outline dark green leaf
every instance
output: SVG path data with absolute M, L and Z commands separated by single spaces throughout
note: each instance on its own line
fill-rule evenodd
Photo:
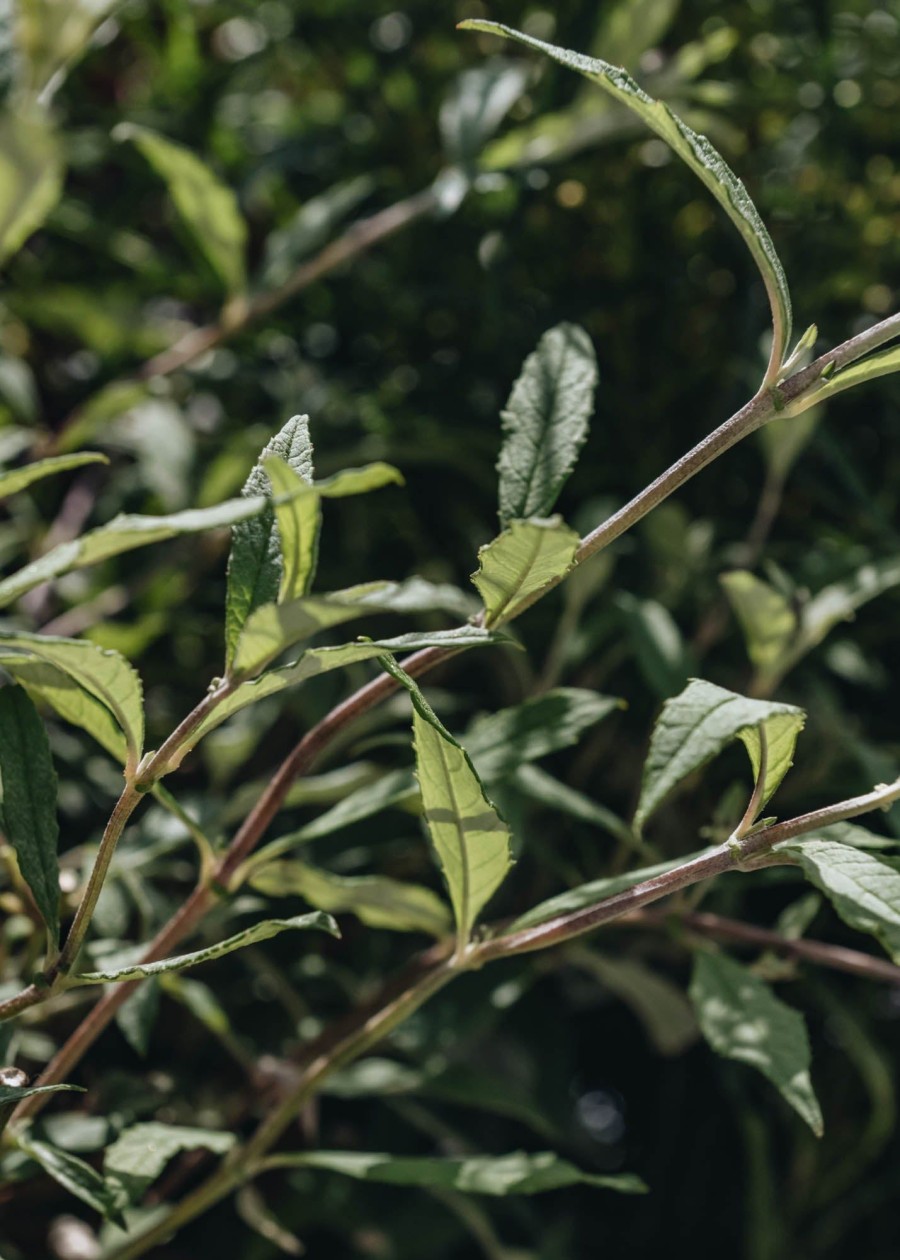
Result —
M 58 824 L 56 812 L 57 779 L 44 726 L 32 702 L 20 686 L 7 686 L 0 689 L 0 777 L 2 781 L 4 822 L 7 838 L 15 851 L 20 871 L 30 890 L 46 926 L 51 953 L 56 951 L 59 935 L 59 905 Z
M 121 1207 L 139 1201 L 148 1187 L 160 1174 L 175 1155 L 183 1151 L 201 1149 L 217 1154 L 226 1154 L 236 1142 L 232 1133 L 149 1122 L 135 1125 L 125 1130 L 106 1151 L 104 1159 L 104 1172 L 108 1185 L 117 1193 Z
M 514 519 L 546 516 L 553 510 L 561 488 L 572 471 L 588 432 L 598 374 L 595 355 L 588 334 L 577 325 L 561 324 L 542 335 L 535 351 L 527 358 L 502 415 L 505 436 L 499 460 L 499 515 L 504 529 Z
M 32 1139 L 28 1134 L 18 1133 L 15 1139 L 17 1146 L 44 1169 L 55 1181 L 104 1217 L 125 1228 L 125 1223 L 113 1188 L 89 1165 L 72 1154 L 43 1141 Z

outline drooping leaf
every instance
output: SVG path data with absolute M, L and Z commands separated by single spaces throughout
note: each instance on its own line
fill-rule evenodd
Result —
M 791 305 L 785 274 L 770 236 L 744 186 L 706 137 L 695 132 L 665 104 L 649 96 L 626 71 L 602 60 L 557 47 L 498 23 L 481 19 L 469 19 L 460 24 L 463 28 L 481 31 L 517 41 L 547 55 L 559 63 L 582 74 L 635 114 L 675 152 L 706 186 L 731 220 L 746 243 L 762 277 L 771 307 L 774 331 L 773 363 L 779 367 L 787 349 L 791 333 Z
M 0 607 L 6 606 L 35 586 L 74 570 L 84 568 L 123 553 L 177 537 L 246 523 L 273 510 L 270 501 L 259 495 L 243 499 L 229 500 L 208 508 L 187 510 L 163 516 L 124 514 L 74 540 L 61 544 L 27 566 L 0 582 Z
M 817 1136 L 823 1133 L 822 1115 L 810 1078 L 810 1046 L 803 1017 L 776 997 L 769 986 L 751 971 L 723 954 L 704 951 L 696 955 L 690 993 L 701 1030 L 712 1048 L 724 1057 L 754 1066 L 771 1081 Z
M 577 743 L 586 731 L 612 713 L 625 707 L 624 701 L 582 688 L 556 688 L 529 699 L 518 705 L 476 719 L 465 733 L 465 746 L 481 778 L 490 783 L 513 773 L 522 763 L 536 760 Z
M 277 599 L 282 577 L 281 545 L 274 508 L 270 505 L 261 513 L 235 527 L 229 560 L 225 618 L 226 664 L 230 666 L 238 639 L 250 614 L 257 608 Z M 301 481 L 311 483 L 313 475 L 313 449 L 309 433 L 308 415 L 292 416 L 264 448 L 242 490 L 244 497 L 268 496 L 270 485 L 263 462 L 271 456 L 280 456 Z
M 390 657 L 381 657 L 382 666 L 410 693 L 413 706 L 413 727 L 417 776 L 420 784 L 426 823 L 447 883 L 456 922 L 460 950 L 466 947 L 478 914 L 500 886 L 512 864 L 509 830 L 489 801 L 467 753 L 445 729 L 416 684 Z
M 134 1125 L 124 1130 L 112 1145 L 107 1148 L 104 1158 L 104 1173 L 107 1185 L 117 1194 L 121 1208 L 137 1202 L 174 1156 L 183 1151 L 202 1149 L 218 1154 L 226 1154 L 237 1141 L 232 1133 L 205 1129 L 176 1126 L 154 1122 L 147 1122 Z
M 520 63 L 505 58 L 497 57 L 461 72 L 439 112 L 439 124 L 445 151 L 449 160 L 467 170 L 473 167 L 484 144 L 494 133 L 506 115 L 524 91 L 528 77 L 528 70 Z
M 900 867 L 896 861 L 833 839 L 803 838 L 778 847 L 778 851 L 786 851 L 798 859 L 807 878 L 828 897 L 840 917 L 853 929 L 873 935 L 895 962 L 900 963 Z
M 449 930 L 451 923 L 450 913 L 443 901 L 431 889 L 382 876 L 343 876 L 293 860 L 276 860 L 256 868 L 249 882 L 255 890 L 270 896 L 300 895 L 315 908 L 335 914 L 345 912 L 352 913 L 368 926 L 396 931 L 420 931 L 440 938 Z
M 487 626 L 498 626 L 514 618 L 535 595 L 567 573 L 571 566 L 580 541 L 579 536 L 565 525 L 559 516 L 546 519 L 514 520 L 497 538 L 479 550 L 479 568 L 472 579 L 484 602 Z
M 374 613 L 409 613 L 425 611 L 459 611 L 459 593 L 455 588 L 414 578 L 404 582 L 371 582 L 329 594 L 308 596 L 284 604 L 266 603 L 256 608 L 248 617 L 235 647 L 231 667 L 233 676 L 252 677 L 285 651 L 325 629 Z
M 19 492 L 35 482 L 52 475 L 93 463 L 109 463 L 107 456 L 96 452 L 83 452 L 78 454 L 58 456 L 40 460 L 0 474 L 0 499 L 8 497 Z
M 337 925 L 329 915 L 316 912 L 287 919 L 265 920 L 207 948 L 149 963 L 107 968 L 101 971 L 83 973 L 73 977 L 73 984 L 80 985 L 124 982 L 181 970 L 217 959 L 235 951 L 271 938 L 287 930 L 321 930 L 335 936 L 339 935 Z
M 104 1217 L 125 1228 L 125 1223 L 113 1188 L 88 1164 L 76 1156 L 49 1143 L 33 1138 L 28 1133 L 16 1133 L 15 1138 L 16 1146 L 38 1164 L 58 1183 Z
M 805 712 L 794 706 L 768 701 L 749 699 L 702 680 L 692 679 L 682 693 L 666 702 L 655 727 L 644 769 L 640 799 L 634 825 L 639 829 L 684 778 L 707 763 L 737 737 L 747 746 L 755 776 L 759 770 L 760 758 L 759 727 L 764 728 L 767 744 L 767 765 L 761 806 L 770 798 L 792 764 L 794 747 L 805 720 Z
M 43 660 L 33 659 L 27 656 L 3 651 L 0 644 L 0 664 L 28 693 L 33 699 L 45 701 L 66 721 L 86 731 L 118 762 L 124 765 L 127 757 L 127 744 L 119 725 L 106 705 L 79 685 L 70 675 Z
M 218 276 L 229 294 L 240 294 L 246 286 L 245 255 L 247 228 L 234 194 L 194 152 L 147 128 L 131 124 L 121 124 L 115 129 L 114 138 L 133 141 L 141 153 L 165 182 L 179 216 L 198 249 Z
M 598 979 L 601 985 L 628 1006 L 641 1022 L 655 1049 L 662 1055 L 679 1055 L 697 1039 L 698 1029 L 692 1008 L 684 992 L 667 978 L 635 958 L 609 956 L 587 948 L 573 951 L 572 962 Z
M 742 628 L 750 660 L 761 672 L 773 669 L 784 658 L 797 632 L 797 617 L 788 600 L 774 587 L 747 571 L 734 571 L 721 575 L 720 582 Z
M 0 264 L 17 251 L 29 236 L 40 227 L 59 198 L 62 187 L 63 169 L 56 138 L 43 116 L 7 111 L 0 120 Z
M 57 798 L 57 778 L 44 725 L 33 704 L 20 686 L 0 687 L 0 779 L 2 783 L 3 815 L 7 839 L 15 851 L 20 871 L 31 892 L 46 926 L 50 950 L 55 953 L 59 936 L 59 886 Z
M 595 354 L 588 334 L 580 326 L 563 323 L 543 334 L 536 349 L 526 360 L 502 414 L 504 439 L 499 460 L 499 515 L 504 528 L 514 519 L 547 516 L 553 509 L 561 489 L 573 469 L 588 432 L 598 374 Z
M 601 1175 L 585 1173 L 552 1152 L 526 1153 L 516 1152 L 503 1156 L 476 1156 L 465 1158 L 397 1157 L 386 1154 L 337 1151 L 317 1151 L 276 1156 L 278 1166 L 317 1168 L 357 1179 L 402 1186 L 438 1187 L 469 1193 L 497 1196 L 540 1193 L 577 1184 L 583 1184 L 625 1193 L 645 1193 L 647 1188 L 640 1178 L 632 1174 Z
M 452 630 L 399 636 L 380 640 L 365 640 L 337 646 L 306 649 L 295 662 L 265 673 L 257 679 L 242 683 L 196 728 L 184 745 L 185 752 L 195 746 L 198 741 L 236 712 L 269 696 L 277 694 L 326 672 L 375 657 L 386 651 L 397 652 L 412 651 L 427 647 L 445 647 L 451 650 L 508 642 L 503 636 L 474 626 L 464 626 Z
M 144 725 L 141 681 L 133 667 L 118 653 L 100 648 L 88 641 L 25 633 L 0 632 L 0 653 L 6 659 L 3 667 L 15 672 L 8 659 L 13 654 L 44 662 L 65 674 L 81 688 L 110 711 L 124 733 L 130 768 L 136 767 L 142 753 Z

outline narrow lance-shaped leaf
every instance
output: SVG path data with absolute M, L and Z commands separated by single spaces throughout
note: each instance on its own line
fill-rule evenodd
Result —
M 413 706 L 413 728 L 417 776 L 419 781 L 427 826 L 448 886 L 456 922 L 460 950 L 468 944 L 478 914 L 500 886 L 512 864 L 509 830 L 488 799 L 467 753 L 445 729 L 416 684 L 390 657 L 381 657 L 382 666 L 410 693 Z
M 15 1138 L 16 1146 L 37 1163 L 58 1183 L 104 1217 L 125 1228 L 125 1223 L 113 1189 L 92 1167 L 79 1158 L 44 1141 L 38 1140 L 25 1133 L 18 1133 Z
M 644 769 L 641 793 L 634 824 L 638 830 L 684 778 L 707 763 L 734 739 L 739 738 L 746 746 L 755 776 L 760 768 L 761 745 L 759 727 L 765 730 L 767 746 L 765 781 L 759 803 L 760 808 L 771 796 L 792 764 L 794 748 L 806 717 L 803 710 L 787 704 L 749 699 L 702 680 L 692 679 L 683 692 L 665 703 L 654 730 Z
M 97 452 L 83 452 L 77 454 L 57 456 L 34 462 L 0 474 L 0 498 L 6 498 L 45 478 L 89 464 L 109 462 L 106 456 Z
M 697 954 L 689 992 L 704 1036 L 714 1050 L 724 1057 L 754 1066 L 771 1081 L 818 1137 L 824 1132 L 821 1111 L 813 1089 L 809 1071 L 811 1059 L 808 1037 L 803 1017 L 776 997 L 769 986 L 748 969 L 722 954 L 703 951 Z
M 225 621 L 226 663 L 230 667 L 238 639 L 248 617 L 257 607 L 277 601 L 282 575 L 281 545 L 274 507 L 268 506 L 259 516 L 235 526 L 228 566 Z M 244 497 L 269 496 L 270 485 L 263 462 L 271 456 L 279 456 L 302 481 L 311 483 L 313 474 L 313 449 L 309 433 L 308 416 L 298 415 L 291 418 L 264 448 L 242 491 Z
M 74 977 L 73 984 L 80 985 L 114 983 L 143 979 L 167 972 L 178 971 L 220 958 L 230 953 L 278 935 L 287 930 L 321 930 L 339 937 L 337 925 L 329 915 L 316 912 L 287 919 L 266 920 L 204 949 L 144 964 L 128 964 L 99 971 L 80 974 Z
M 853 929 L 873 935 L 895 962 L 900 963 L 900 867 L 895 859 L 885 858 L 840 841 L 822 838 L 806 838 L 777 847 L 779 852 L 787 852 L 797 858 L 807 878 L 828 897 L 840 917 Z
M 87 1092 L 84 1087 L 63 1083 L 43 1086 L 18 1086 L 0 1085 L 0 1108 L 17 1104 L 24 1099 L 34 1095 L 57 1092 Z
M 349 877 L 340 875 L 296 861 L 276 861 L 256 868 L 249 881 L 254 890 L 270 896 L 299 895 L 317 909 L 335 914 L 346 912 L 352 913 L 368 926 L 396 931 L 420 931 L 440 938 L 449 930 L 451 921 L 448 907 L 433 891 L 425 887 L 378 875 Z
M 46 926 L 51 953 L 55 953 L 59 935 L 59 887 L 57 799 L 57 779 L 44 726 L 32 702 L 20 686 L 7 686 L 0 689 L 0 778 L 3 795 L 3 814 L 7 838 L 15 851 L 20 871 L 31 892 Z
M 326 594 L 308 596 L 282 604 L 268 603 L 257 608 L 248 618 L 235 648 L 230 671 L 233 676 L 249 677 L 257 673 L 286 650 L 327 628 L 373 613 L 406 613 L 440 611 L 460 612 L 461 592 L 444 584 L 433 584 L 417 577 L 400 583 L 377 581 Z
M 124 1130 L 106 1151 L 104 1157 L 104 1173 L 107 1184 L 116 1194 L 121 1207 L 138 1202 L 174 1156 L 183 1151 L 202 1149 L 218 1154 L 226 1154 L 236 1142 L 235 1135 L 227 1132 L 170 1125 L 154 1122 L 147 1122 L 134 1125 Z
M 33 660 L 43 661 L 67 675 L 80 687 L 110 710 L 121 728 L 127 744 L 127 761 L 133 770 L 142 753 L 144 726 L 141 683 L 138 674 L 122 656 L 113 651 L 100 648 L 88 641 L 33 634 L 0 632 L 0 654 L 7 656 L 16 652 Z M 5 664 L 5 668 L 13 672 L 12 666 Z
M 127 744 L 121 729 L 109 709 L 98 699 L 75 682 L 68 674 L 45 661 L 10 652 L 4 653 L 0 644 L 0 664 L 28 693 L 33 699 L 45 701 L 66 721 L 86 731 L 118 762 L 124 765 L 127 757 Z
M 806 411 L 846 390 L 874 379 L 900 371 L 900 345 L 894 345 L 881 350 L 837 371 L 819 383 L 813 390 L 807 391 L 793 403 L 789 403 L 786 410 L 790 416 Z
M 41 114 L 28 116 L 7 111 L 0 121 L 0 264 L 17 251 L 30 235 L 41 226 L 50 211 L 58 201 L 62 186 L 63 170 L 56 138 Z
M 577 534 L 566 526 L 559 516 L 546 519 L 513 520 L 507 529 L 478 552 L 479 568 L 471 579 L 484 600 L 487 626 L 498 626 L 514 618 L 522 608 L 547 586 L 561 579 L 571 568 L 580 540 Z
M 601 60 L 555 46 L 495 22 L 479 19 L 469 19 L 460 24 L 462 28 L 482 31 L 519 42 L 547 55 L 559 63 L 582 74 L 643 120 L 648 127 L 665 141 L 707 187 L 739 231 L 756 263 L 766 288 L 772 313 L 774 332 L 772 363 L 777 369 L 783 358 L 791 336 L 791 307 L 786 277 L 772 241 L 745 187 L 707 138 L 694 131 L 665 104 L 649 96 L 626 71 Z
M 540 1193 L 580 1184 L 627 1193 L 646 1193 L 647 1187 L 640 1178 L 632 1174 L 601 1175 L 584 1172 L 552 1152 L 525 1153 L 517 1152 L 502 1156 L 473 1156 L 465 1158 L 398 1157 L 387 1154 L 334 1151 L 317 1151 L 306 1153 L 277 1155 L 272 1162 L 281 1167 L 317 1168 L 360 1180 L 403 1186 L 434 1187 L 461 1192 L 497 1196 Z
M 513 518 L 544 517 L 553 510 L 560 491 L 574 467 L 588 431 L 598 373 L 595 355 L 588 334 L 578 325 L 561 324 L 542 335 L 535 351 L 527 358 L 501 417 L 505 436 L 499 460 L 499 515 L 504 528 Z
M 114 138 L 133 141 L 148 162 L 165 181 L 178 214 L 194 242 L 230 294 L 240 293 L 245 287 L 245 253 L 247 229 L 233 191 L 223 183 L 199 157 L 190 150 L 146 128 L 131 124 L 121 124 L 115 129 Z

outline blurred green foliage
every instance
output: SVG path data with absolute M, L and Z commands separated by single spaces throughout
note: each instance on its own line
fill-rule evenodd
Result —
M 25 147 L 58 146 L 39 167 L 46 182 L 65 167 L 64 188 L 37 234 L 5 263 L 0 308 L 0 456 L 48 452 L 76 412 L 82 440 L 111 458 L 8 501 L 0 533 L 4 565 L 120 511 L 169 512 L 236 494 L 262 445 L 291 413 L 310 413 L 319 475 L 383 458 L 403 469 L 407 487 L 327 504 L 320 568 L 331 590 L 376 577 L 467 581 L 477 547 L 494 536 L 499 411 L 522 361 L 546 329 L 565 319 L 585 326 L 597 350 L 602 381 L 592 432 L 560 506 L 571 523 L 588 530 L 751 395 L 765 367 L 766 296 L 740 240 L 690 174 L 658 142 L 564 71 L 453 28 L 464 17 L 488 16 L 624 64 L 719 146 L 750 189 L 789 272 L 799 331 L 814 321 L 830 345 L 896 308 L 900 257 L 900 19 L 871 0 L 563 0 L 558 4 L 349 0 L 134 0 L 107 6 L 22 2 L 33 38 L 27 72 L 42 85 L 53 127 Z M 897 994 L 854 980 L 806 976 L 787 990 L 810 1020 L 827 1136 L 817 1144 L 761 1086 L 682 1036 L 659 1038 L 625 978 L 550 957 L 469 977 L 394 1035 L 386 1077 L 345 1074 L 302 1126 L 326 1144 L 417 1154 L 436 1140 L 451 1154 L 545 1143 L 599 1172 L 636 1168 L 654 1191 L 641 1202 L 578 1188 L 498 1205 L 346 1182 L 306 1169 L 261 1184 L 262 1196 L 313 1255 L 575 1260 L 590 1255 L 653 1257 L 676 1242 L 703 1257 L 891 1260 L 896 1255 L 896 1062 L 900 1047 Z M 536 778 L 497 785 L 521 852 L 499 912 L 518 913 L 567 884 L 621 870 L 633 857 L 615 824 L 633 808 L 652 714 L 693 672 L 743 692 L 755 678 L 739 625 L 721 594 L 720 574 L 748 565 L 780 592 L 787 615 L 821 589 L 897 552 L 900 486 L 897 376 L 829 404 L 816 422 L 740 446 L 522 622 L 528 655 L 467 661 L 438 679 L 452 730 L 557 681 L 627 697 L 631 706 L 546 765 L 581 804 L 550 816 Z M 295 955 L 288 944 L 218 964 L 221 987 L 173 977 L 151 992 L 161 1005 L 146 1072 L 127 1022 L 101 1042 L 82 1074 L 112 1115 L 242 1125 L 255 1106 L 247 1064 L 289 1051 L 405 955 L 403 941 L 349 923 L 342 948 Z M 136 660 L 145 685 L 152 748 L 221 668 L 226 538 L 202 535 L 106 562 L 25 596 L 9 624 L 88 636 Z M 835 630 L 778 683 L 777 696 L 811 712 L 797 764 L 776 804 L 783 817 L 898 774 L 897 591 L 890 591 Z M 216 843 L 234 828 L 257 783 L 348 685 L 333 674 L 273 707 L 262 704 L 212 736 L 172 785 Z M 127 385 L 150 357 L 279 284 L 352 222 L 434 186 L 438 206 L 177 371 Z M 154 808 L 127 834 L 97 925 L 108 936 L 146 938 L 190 887 L 193 860 L 179 825 Z M 123 129 L 147 128 L 197 155 L 233 193 L 247 229 L 245 265 L 190 232 L 158 171 Z M 320 777 L 298 785 L 277 833 L 297 829 L 342 797 L 410 764 L 401 705 L 375 712 Z M 314 840 L 313 855 L 343 876 L 370 872 L 427 882 L 433 876 L 402 798 L 389 809 Z M 70 729 L 50 724 L 65 823 L 63 869 L 80 870 L 117 781 L 113 768 Z M 735 754 L 664 815 L 651 840 L 662 858 L 689 851 L 725 817 L 741 766 Z M 201 1220 L 157 1254 L 174 1260 L 202 1249 L 248 1260 L 278 1254 L 257 1232 L 261 1203 L 249 1195 Z M 0 1188 L 4 1260 L 47 1255 L 46 1223 L 72 1204 L 43 1184 L 11 1210 Z M 708 898 L 717 911 L 769 924 L 798 896 L 799 882 L 778 872 L 749 886 L 720 881 Z M 684 989 L 687 969 L 676 942 L 622 931 L 591 945 Z M 488 64 L 498 131 L 484 149 L 467 139 L 465 107 Z M 75 1016 L 24 1032 L 21 1053 L 38 1068 Z M 13 115 L 18 90 L 0 5 L 0 66 Z M 79 41 L 78 19 L 100 23 L 85 53 L 61 75 Z M 20 916 L 5 919 L 4 958 L 16 955 Z M 840 941 L 849 934 L 823 909 L 815 930 Z M 73 1149 L 89 1152 L 107 1136 L 71 1132 Z M 685 1015 L 671 991 L 670 1033 Z

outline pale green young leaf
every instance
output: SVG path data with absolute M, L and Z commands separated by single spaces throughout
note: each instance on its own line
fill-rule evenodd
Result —
M 144 964 L 130 964 L 77 975 L 73 979 L 73 984 L 82 985 L 125 982 L 185 969 L 220 958 L 235 951 L 271 938 L 287 930 L 321 930 L 335 936 L 340 936 L 336 923 L 329 915 L 317 912 L 285 919 L 265 920 L 204 949 Z
M 174 1156 L 184 1151 L 202 1149 L 219 1155 L 227 1153 L 236 1141 L 235 1135 L 227 1132 L 170 1125 L 156 1122 L 146 1122 L 134 1125 L 124 1130 L 106 1151 L 104 1157 L 104 1174 L 107 1184 L 117 1193 L 121 1207 L 138 1202 Z
M 57 798 L 57 778 L 44 725 L 31 700 L 20 686 L 0 687 L 0 782 L 2 786 L 3 814 L 6 837 L 15 852 L 21 874 L 30 889 L 46 927 L 50 951 L 55 954 L 59 936 L 59 884 Z
M 25 633 L 0 632 L 0 653 L 6 658 L 12 653 L 43 662 L 68 675 L 70 679 L 110 711 L 123 731 L 127 747 L 127 760 L 132 770 L 140 759 L 143 745 L 144 725 L 141 681 L 133 667 L 118 653 L 98 647 L 88 641 Z
M 277 600 L 282 574 L 281 544 L 274 508 L 270 503 L 261 513 L 235 527 L 228 564 L 225 620 L 226 664 L 230 667 L 238 639 L 250 614 L 258 607 Z M 313 483 L 313 451 L 307 415 L 292 416 L 263 449 L 243 488 L 242 494 L 248 498 L 261 495 L 269 497 L 270 485 L 263 462 L 271 456 L 281 457 L 302 482 Z
M 743 632 L 750 660 L 761 672 L 771 670 L 785 657 L 797 632 L 797 617 L 788 600 L 774 587 L 747 571 L 736 570 L 722 575 L 720 581 Z
M 241 293 L 246 285 L 245 258 L 247 227 L 239 209 L 236 196 L 197 155 L 187 148 L 147 128 L 131 124 L 121 124 L 114 130 L 115 139 L 131 140 L 165 183 L 178 214 L 196 246 L 222 282 L 227 292 L 232 295 Z
M 229 500 L 207 508 L 186 510 L 168 515 L 156 516 L 124 514 L 74 540 L 61 544 L 33 562 L 0 582 L 0 607 L 6 606 L 34 587 L 71 571 L 91 566 L 114 556 L 173 538 L 246 523 L 272 510 L 270 499 L 257 495 L 249 498 Z
M 86 731 L 118 762 L 124 765 L 127 757 L 127 744 L 121 729 L 109 709 L 62 670 L 44 661 L 11 652 L 3 652 L 0 644 L 0 666 L 22 686 L 34 700 L 42 700 L 48 704 L 66 721 Z
M 269 896 L 299 895 L 317 909 L 335 914 L 346 912 L 353 914 L 368 926 L 396 931 L 419 931 L 441 938 L 451 927 L 451 916 L 445 903 L 430 889 L 379 875 L 349 877 L 340 875 L 293 860 L 275 860 L 255 868 L 249 882 L 255 890 Z
M 4 472 L 0 472 L 0 499 L 8 497 L 47 477 L 89 464 L 109 462 L 106 456 L 97 452 L 82 452 L 82 453 L 52 457 L 38 461 Z
M 535 351 L 527 357 L 502 414 L 504 439 L 497 467 L 499 474 L 499 516 L 504 529 L 513 519 L 544 517 L 552 511 L 562 487 L 572 471 L 587 435 L 598 375 L 595 353 L 588 334 L 580 326 L 564 323 L 547 331 L 541 338 Z
M 808 1037 L 803 1017 L 776 997 L 769 986 L 751 971 L 723 954 L 703 951 L 697 954 L 689 992 L 703 1035 L 715 1051 L 724 1057 L 751 1065 L 768 1078 L 818 1137 L 823 1133 L 822 1116 L 809 1073 L 811 1057 Z
M 760 766 L 760 728 L 764 728 L 767 745 L 767 766 L 760 807 L 770 798 L 792 764 L 795 744 L 805 720 L 805 713 L 795 706 L 769 701 L 749 699 L 702 680 L 692 679 L 683 692 L 665 703 L 655 726 L 644 767 L 640 799 L 635 817 L 635 827 L 640 830 L 648 818 L 683 779 L 706 764 L 737 737 L 747 746 L 755 776 Z
M 379 656 L 385 651 L 396 652 L 412 651 L 427 647 L 444 647 L 454 650 L 510 642 L 505 636 L 473 626 L 463 626 L 452 630 L 416 633 L 378 640 L 364 640 L 342 645 L 306 649 L 295 662 L 267 672 L 257 679 L 242 683 L 194 730 L 184 745 L 185 752 L 195 746 L 197 742 L 233 714 L 258 701 L 285 691 L 321 674 Z
M 382 657 L 381 664 L 411 695 L 413 710 L 413 728 L 417 776 L 420 786 L 426 823 L 448 886 L 456 923 L 460 950 L 466 948 L 479 912 L 499 888 L 512 864 L 509 830 L 487 797 L 468 754 L 443 726 L 414 681 L 389 657 Z
M 774 335 L 772 361 L 777 367 L 785 356 L 791 333 L 791 304 L 785 275 L 773 243 L 745 187 L 706 138 L 689 127 L 667 105 L 649 96 L 626 71 L 601 60 L 554 46 L 495 22 L 479 19 L 469 19 L 460 24 L 463 28 L 477 30 L 514 40 L 543 53 L 559 63 L 582 74 L 635 114 L 675 152 L 706 186 L 731 220 L 746 243 L 763 279 L 772 312 Z
M 92 1167 L 76 1156 L 49 1143 L 32 1138 L 29 1133 L 19 1133 L 15 1135 L 16 1145 L 58 1183 L 104 1217 L 125 1228 L 125 1223 L 113 1188 Z
M 584 1172 L 552 1152 L 525 1153 L 517 1152 L 502 1156 L 475 1156 L 464 1158 L 418 1157 L 396 1157 L 388 1154 L 335 1151 L 317 1151 L 294 1154 L 280 1154 L 275 1157 L 278 1167 L 309 1167 L 334 1172 L 354 1179 L 410 1187 L 437 1187 L 448 1190 L 492 1196 L 540 1193 L 579 1184 L 629 1193 L 646 1193 L 647 1187 L 640 1178 L 632 1174 L 599 1175 Z
M 58 200 L 62 189 L 63 169 L 57 139 L 43 116 L 6 111 L 0 122 L 0 264 L 17 251 L 30 235 L 40 227 Z
M 840 917 L 853 929 L 873 935 L 895 962 L 900 963 L 900 868 L 896 861 L 836 840 L 810 837 L 777 846 L 779 852 L 785 851 L 797 858 L 807 878 L 828 897 Z
M 512 619 L 540 591 L 563 577 L 571 568 L 580 540 L 578 535 L 564 524 L 560 516 L 546 519 L 513 520 L 507 529 L 478 552 L 479 567 L 472 580 L 483 599 L 487 626 L 498 626 Z
M 343 470 L 329 477 L 313 483 L 315 491 L 323 498 L 342 498 L 366 493 L 393 485 L 403 486 L 404 482 L 403 476 L 397 468 L 384 462 L 377 461 L 367 465 Z
M 231 665 L 232 675 L 247 677 L 257 673 L 288 649 L 322 631 L 368 614 L 434 611 L 458 612 L 460 591 L 442 584 L 433 584 L 417 577 L 400 583 L 380 581 L 366 583 L 337 592 L 299 598 L 284 604 L 266 603 L 256 608 L 248 617 L 235 647 Z

